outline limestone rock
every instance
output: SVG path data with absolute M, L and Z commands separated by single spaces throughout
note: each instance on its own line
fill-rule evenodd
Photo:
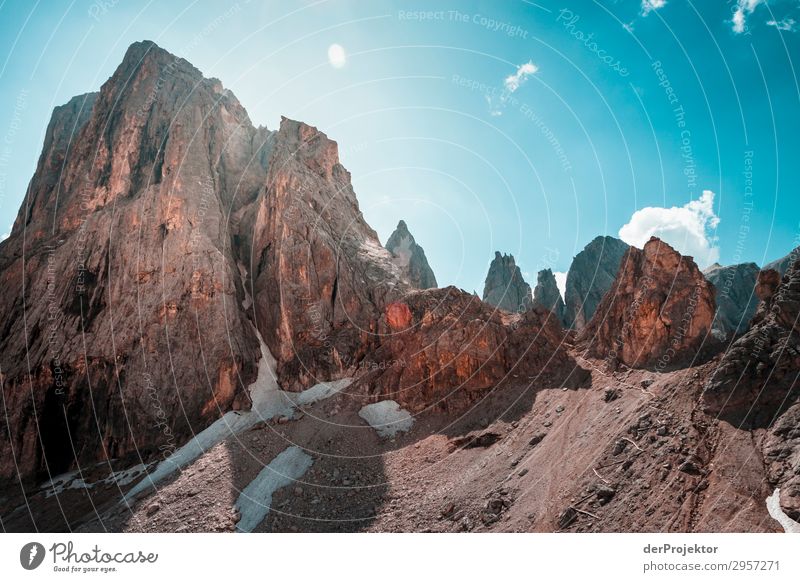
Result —
M 395 263 L 407 277 L 413 286 L 418 289 L 436 288 L 438 286 L 433 272 L 427 261 L 423 248 L 417 244 L 413 236 L 409 231 L 405 222 L 400 220 L 397 227 L 388 240 L 385 247 L 392 255 Z
M 630 246 L 620 240 L 609 236 L 599 236 L 594 239 L 574 258 L 567 275 L 565 295 L 565 327 L 577 330 L 581 330 L 592 317 L 601 301 L 613 284 L 623 257 Z
M 705 409 L 734 423 L 758 426 L 769 426 L 778 415 L 795 401 L 800 391 L 798 376 L 800 372 L 800 262 L 795 262 L 786 273 L 779 287 L 765 298 L 757 310 L 751 329 L 740 338 L 724 353 L 714 374 L 705 387 L 703 397 Z
M 718 264 L 712 265 L 703 272 L 704 276 L 715 286 L 717 310 L 713 326 L 714 332 L 722 339 L 741 334 L 749 328 L 750 321 L 754 315 L 759 302 L 759 298 L 756 292 L 756 288 L 760 270 L 755 263 L 744 263 L 736 265 L 724 267 Z
M 491 264 L 486 278 L 483 295 L 483 301 L 507 311 L 520 313 L 526 311 L 532 307 L 533 299 L 530 286 L 523 278 L 520 269 L 516 265 L 513 255 L 502 254 L 496 251 L 495 257 Z
M 131 45 L 121 64 L 99 92 L 74 99 L 55 110 L 47 132 L 42 155 L 9 239 L 0 246 L 0 278 L 4 292 L 0 298 L 0 364 L 7 417 L 0 421 L 0 477 L 56 474 L 76 464 L 135 454 L 150 455 L 169 450 L 219 417 L 220 411 L 248 405 L 245 387 L 254 377 L 260 350 L 241 305 L 244 296 L 235 259 L 230 250 L 234 237 L 227 215 L 255 196 L 265 177 L 271 133 L 253 127 L 240 103 L 214 79 L 205 79 L 192 65 L 147 41 Z
M 364 220 L 351 184 L 350 174 L 339 162 L 337 144 L 318 129 L 284 117 L 276 137 L 265 186 L 252 206 L 243 212 L 243 230 L 252 234 L 252 247 L 246 260 L 253 278 L 255 310 L 259 329 L 277 362 L 278 377 L 284 389 L 295 390 L 340 377 L 368 352 L 385 306 L 399 298 L 411 287 L 388 251 L 382 247 L 375 232 Z
M 606 359 L 611 366 L 621 363 L 634 368 L 672 369 L 696 360 L 698 350 L 709 341 L 715 311 L 714 288 L 703 276 L 691 257 L 682 256 L 666 243 L 654 237 L 647 242 L 642 250 L 631 247 L 624 257 L 614 285 L 601 302 L 591 321 L 580 333 L 579 340 L 590 356 Z
M 538 272 L 536 285 L 533 294 L 533 302 L 547 310 L 552 312 L 560 323 L 564 322 L 565 310 L 565 306 L 559 290 L 554 276 L 551 269 L 543 269 Z
M 463 410 L 491 389 L 499 389 L 503 382 L 513 381 L 515 377 L 535 378 L 537 385 L 576 387 L 588 379 L 588 373 L 579 367 L 563 347 L 563 333 L 560 326 L 546 310 L 537 307 L 520 314 L 510 314 L 496 310 L 473 295 L 453 287 L 411 292 L 406 294 L 401 303 L 388 306 L 379 326 L 381 342 L 369 356 L 371 372 L 361 379 L 361 384 L 368 387 L 376 400 L 391 398 L 408 410 L 419 411 L 429 408 L 454 411 Z

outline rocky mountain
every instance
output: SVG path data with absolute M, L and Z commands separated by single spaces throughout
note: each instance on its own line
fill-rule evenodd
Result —
M 762 302 L 751 327 L 728 349 L 710 339 L 716 291 L 692 262 L 657 239 L 622 252 L 614 269 L 608 249 L 622 246 L 601 238 L 586 247 L 572 268 L 573 323 L 593 314 L 576 338 L 555 320 L 561 308 L 551 271 L 541 271 L 534 296 L 511 257 L 497 254 L 487 277 L 486 301 L 453 287 L 419 289 L 398 257 L 416 244 L 403 233 L 384 249 L 362 214 L 335 141 L 308 124 L 284 118 L 275 132 L 253 126 L 235 97 L 187 63 L 147 41 L 133 45 L 100 93 L 78 97 L 54 111 L 40 161 L 10 238 L 0 245 L 0 385 L 6 414 L 0 417 L 0 522 L 5 531 L 159 532 L 182 531 L 537 531 L 790 531 L 800 514 L 797 320 L 800 290 L 797 265 L 782 281 L 777 271 L 761 271 L 754 287 Z
M 749 328 L 750 321 L 755 313 L 759 303 L 756 288 L 758 277 L 760 270 L 755 263 L 745 263 L 726 267 L 715 264 L 703 271 L 705 278 L 714 285 L 717 310 L 712 329 L 717 336 L 722 339 L 741 334 Z
M 0 423 L 0 477 L 56 474 L 80 462 L 150 454 L 181 441 L 219 416 L 219 411 L 249 405 L 243 386 L 254 376 L 259 346 L 240 304 L 245 297 L 232 247 L 234 234 L 230 216 L 256 196 L 264 182 L 273 134 L 253 126 L 241 105 L 217 80 L 204 78 L 192 65 L 149 42 L 132 44 L 117 70 L 98 93 L 78 97 L 53 112 L 41 157 L 10 236 L 0 247 L 0 277 L 5 291 L 0 298 L 0 362 L 7 416 Z
M 559 290 L 554 276 L 551 269 L 543 269 L 538 272 L 537 277 L 537 283 L 533 292 L 533 303 L 540 306 L 554 314 L 559 322 L 563 324 L 565 315 L 565 306 Z
M 714 287 L 703 276 L 691 257 L 682 256 L 666 243 L 654 237 L 647 242 L 642 250 L 630 247 L 623 259 L 614 284 L 601 302 L 591 320 L 580 333 L 579 339 L 588 354 L 604 360 L 613 367 L 620 363 L 633 368 L 671 369 L 690 364 L 698 358 L 698 351 L 708 342 L 716 309 Z
M 411 293 L 387 307 L 378 329 L 382 338 L 380 346 L 373 352 L 367 367 L 375 369 L 359 381 L 378 397 L 394 399 L 410 410 L 418 412 L 430 407 L 454 411 L 463 410 L 485 395 L 487 391 L 522 375 L 557 385 L 577 387 L 587 379 L 587 375 L 567 352 L 563 344 L 560 326 L 543 308 L 530 309 L 521 314 L 502 313 L 470 294 L 452 287 Z
M 414 288 L 421 289 L 435 288 L 438 286 L 433 272 L 427 261 L 423 248 L 417 244 L 413 236 L 409 231 L 405 221 L 400 220 L 395 230 L 389 238 L 385 247 L 392 255 L 395 263 L 408 278 Z
M 757 287 L 761 301 L 750 329 L 725 352 L 714 375 L 706 385 L 703 397 L 708 411 L 722 416 L 739 425 L 767 426 L 799 396 L 798 376 L 800 368 L 800 264 L 796 261 L 789 269 L 781 282 L 769 275 L 773 270 L 764 271 Z
M 382 247 L 375 232 L 364 220 L 350 182 L 350 174 L 339 162 L 337 144 L 315 128 L 284 118 L 277 133 L 265 182 L 254 203 L 241 211 L 241 228 L 244 233 L 240 252 L 245 253 L 258 327 L 277 362 L 278 378 L 284 388 L 299 389 L 342 376 L 352 363 L 361 360 L 377 339 L 377 322 L 387 304 L 401 297 L 410 287 L 388 251 Z
M 519 268 L 516 264 L 513 255 L 503 254 L 496 252 L 495 257 L 490 265 L 485 282 L 483 294 L 483 300 L 489 304 L 507 311 L 521 313 L 531 308 L 533 301 L 531 289 L 529 285 L 524 279 Z
M 416 408 L 431 405 L 454 410 L 473 401 L 516 368 L 566 379 L 575 367 L 552 328 L 536 314 L 512 322 L 469 296 L 451 289 L 414 294 L 406 276 L 361 215 L 348 171 L 339 163 L 337 144 L 315 128 L 283 117 L 277 132 L 254 127 L 238 100 L 215 79 L 207 79 L 189 63 L 146 41 L 131 46 L 117 70 L 97 94 L 79 97 L 54 111 L 42 156 L 10 238 L 0 245 L 0 277 L 7 291 L 0 300 L 2 392 L 11 413 L 0 422 L 0 478 L 46 479 L 74 467 L 113 458 L 123 464 L 168 454 L 231 410 L 248 410 L 254 403 L 253 385 L 266 357 L 283 390 L 296 391 L 404 361 L 403 369 L 355 385 L 365 400 L 401 389 L 400 402 Z M 555 353 L 552 359 L 522 358 L 534 337 L 542 353 Z M 400 234 L 400 250 L 410 241 Z
M 593 316 L 600 302 L 612 286 L 623 258 L 629 246 L 621 240 L 608 236 L 599 236 L 594 239 L 579 253 L 575 256 L 568 272 L 565 293 L 565 327 L 578 330 L 582 329 Z
M 705 386 L 702 398 L 705 411 L 720 418 L 736 427 L 761 431 L 766 428 L 766 435 L 760 441 L 762 448 L 759 452 L 766 469 L 766 477 L 772 487 L 779 491 L 778 501 L 784 512 L 793 520 L 800 522 L 800 389 L 800 267 L 800 262 L 796 261 L 789 266 L 780 284 L 773 275 L 774 270 L 764 271 L 758 288 L 761 301 L 751 328 L 724 353 L 714 373 Z
M 784 257 L 767 264 L 763 268 L 763 270 L 774 270 L 778 272 L 782 278 L 790 267 L 800 256 L 800 247 L 797 247 L 790 253 Z

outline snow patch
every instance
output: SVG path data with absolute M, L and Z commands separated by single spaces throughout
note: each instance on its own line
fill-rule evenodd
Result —
M 232 411 L 228 412 L 159 464 L 153 472 L 148 475 L 125 495 L 124 500 L 129 501 L 141 492 L 148 489 L 175 472 L 189 465 L 206 452 L 229 437 L 241 433 L 261 421 L 266 422 L 277 417 L 294 418 L 296 406 L 310 404 L 331 396 L 344 389 L 352 383 L 352 378 L 347 378 L 332 382 L 320 383 L 300 393 L 293 393 L 280 390 L 274 370 L 276 362 L 258 330 L 254 327 L 260 345 L 262 357 L 259 362 L 257 378 L 249 388 L 252 405 L 250 411 Z
M 378 432 L 381 437 L 388 438 L 396 436 L 398 433 L 407 432 L 414 423 L 414 419 L 409 412 L 401 408 L 398 403 L 392 400 L 386 400 L 365 406 L 358 412 L 359 416 Z
M 144 464 L 140 464 L 125 470 L 113 472 L 105 478 L 95 482 L 88 482 L 81 478 L 76 478 L 79 472 L 77 470 L 57 476 L 45 483 L 41 488 L 44 492 L 46 498 L 62 494 L 65 490 L 82 489 L 91 489 L 99 485 L 106 485 L 115 484 L 119 487 L 128 485 L 141 475 L 145 471 L 147 466 Z
M 240 532 L 251 532 L 267 515 L 271 506 L 272 496 L 277 490 L 290 484 L 302 477 L 311 466 L 313 462 L 312 458 L 297 446 L 291 446 L 282 452 L 269 463 L 241 493 L 235 504 L 240 513 L 240 518 L 235 529 Z
M 786 533 L 800 533 L 800 524 L 788 516 L 783 510 L 780 504 L 780 489 L 776 488 L 772 495 L 766 499 L 766 503 L 768 511 L 771 517 L 780 523 Z

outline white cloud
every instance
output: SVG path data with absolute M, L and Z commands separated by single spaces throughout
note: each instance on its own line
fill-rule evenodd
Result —
M 746 20 L 748 15 L 752 14 L 757 7 L 765 1 L 763 0 L 737 0 L 737 6 L 732 18 L 733 29 L 734 33 L 740 34 L 746 31 Z
M 643 17 L 651 12 L 662 8 L 666 5 L 667 1 L 665 0 L 642 0 L 641 8 Z
M 619 231 L 620 238 L 630 245 L 642 248 L 651 236 L 656 236 L 671 245 L 682 254 L 694 257 L 697 264 L 703 268 L 719 260 L 719 249 L 711 232 L 720 222 L 714 211 L 713 205 L 715 193 L 707 189 L 698 200 L 694 200 L 681 207 L 647 207 L 636 211 L 628 222 Z
M 504 81 L 505 88 L 512 93 L 516 91 L 527 79 L 527 77 L 539 71 L 538 67 L 530 61 L 519 66 L 514 74 L 508 76 Z
M 795 20 L 791 18 L 785 18 L 779 21 L 771 20 L 766 23 L 769 26 L 773 26 L 779 30 L 784 31 L 795 32 Z
M 567 272 L 553 272 L 556 282 L 557 286 L 561 295 L 562 299 L 565 299 Z
M 504 88 L 499 94 L 492 93 L 484 96 L 489 107 L 489 114 L 494 117 L 502 115 L 505 108 L 510 100 L 512 95 L 521 85 L 525 83 L 528 77 L 538 72 L 539 67 L 530 61 L 518 67 L 515 73 L 506 77 L 503 82 Z

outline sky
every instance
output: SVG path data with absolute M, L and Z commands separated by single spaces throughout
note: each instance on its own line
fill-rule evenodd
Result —
M 424 249 L 439 283 L 481 293 L 488 266 L 496 250 L 514 255 L 528 282 L 535 283 L 538 269 L 567 272 L 573 256 L 598 235 L 617 236 L 638 247 L 657 234 L 704 267 L 711 263 L 770 262 L 800 244 L 800 141 L 800 90 L 792 55 L 800 55 L 800 1 L 761 0 L 471 1 L 284 1 L 248 2 L 77 0 L 71 2 L 0 0 L 0 236 L 10 229 L 36 164 L 52 109 L 75 95 L 96 90 L 113 73 L 131 42 L 147 39 L 190 61 L 207 76 L 216 77 L 239 98 L 255 124 L 275 129 L 282 115 L 315 125 L 339 143 L 342 162 L 350 171 L 363 213 L 384 243 L 401 218 Z

